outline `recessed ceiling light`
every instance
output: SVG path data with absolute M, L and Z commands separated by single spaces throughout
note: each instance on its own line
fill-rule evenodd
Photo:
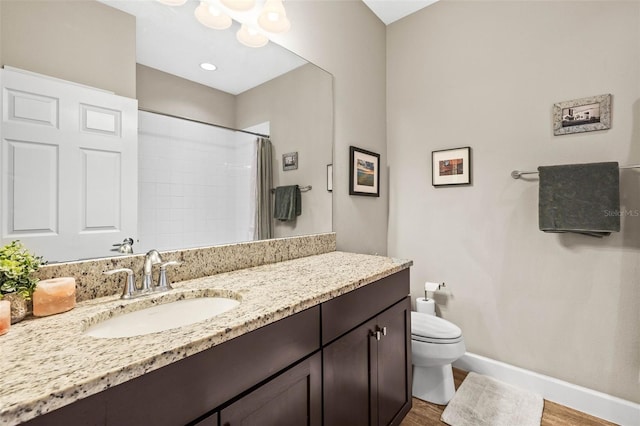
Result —
M 217 69 L 217 67 L 213 64 L 206 62 L 205 63 L 201 63 L 200 66 L 203 69 L 209 71 L 213 71 Z

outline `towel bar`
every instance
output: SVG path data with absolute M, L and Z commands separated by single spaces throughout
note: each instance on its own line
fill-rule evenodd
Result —
M 511 172 L 511 177 L 514 179 L 518 179 L 523 175 L 533 174 L 537 174 L 540 172 L 536 171 L 521 171 L 515 170 Z M 619 166 L 619 169 L 627 169 L 640 168 L 640 164 L 636 165 L 622 166 Z
M 300 186 L 299 188 L 301 192 L 306 192 L 311 190 L 312 189 L 312 185 L 309 185 L 305 186 Z M 275 192 L 275 188 L 272 188 L 271 191 L 273 193 Z

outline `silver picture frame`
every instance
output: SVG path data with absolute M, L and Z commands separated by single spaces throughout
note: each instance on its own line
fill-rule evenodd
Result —
M 611 94 L 605 94 L 567 101 L 555 103 L 553 107 L 553 125 L 554 135 L 563 135 L 602 130 L 611 129 Z
M 295 170 L 298 169 L 298 152 L 291 152 L 282 155 L 282 159 L 283 171 Z

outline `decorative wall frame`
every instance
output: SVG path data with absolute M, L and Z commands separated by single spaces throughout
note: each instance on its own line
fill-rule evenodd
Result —
M 471 147 L 462 147 L 460 148 L 448 149 L 444 150 L 432 151 L 432 185 L 436 187 L 442 186 L 463 185 L 469 185 L 471 182 Z
M 327 191 L 332 192 L 333 188 L 333 164 L 328 164 L 327 167 Z
M 298 152 L 291 152 L 289 153 L 283 154 L 282 157 L 283 171 L 294 170 L 298 168 Z
M 594 96 L 574 100 L 555 103 L 553 107 L 553 121 L 554 135 L 561 135 L 601 130 L 605 130 L 611 128 L 611 94 L 606 94 L 602 95 Z
M 349 195 L 356 195 L 379 197 L 380 165 L 380 155 L 376 153 L 372 152 L 352 146 L 350 146 L 349 187 Z

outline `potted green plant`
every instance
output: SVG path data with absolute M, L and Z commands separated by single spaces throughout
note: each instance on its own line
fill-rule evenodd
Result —
M 36 256 L 28 251 L 20 241 L 16 240 L 0 248 L 0 297 L 10 301 L 11 303 L 11 322 L 14 323 L 23 319 L 26 315 L 28 311 L 28 306 L 27 301 L 29 301 L 36 287 L 38 280 L 34 275 L 42 264 L 46 263 L 41 256 Z

